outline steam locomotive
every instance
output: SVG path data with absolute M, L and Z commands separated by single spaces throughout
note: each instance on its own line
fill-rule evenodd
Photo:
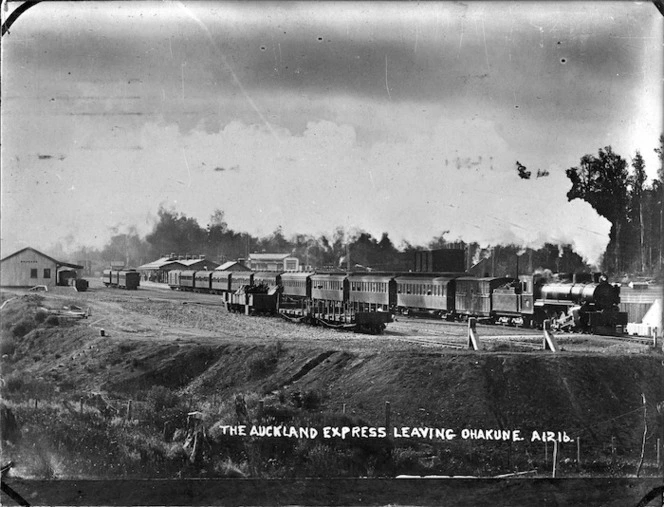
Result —
M 471 316 L 485 322 L 541 328 L 546 320 L 550 320 L 553 329 L 615 335 L 622 334 L 627 323 L 627 313 L 618 311 L 620 289 L 598 274 L 553 275 L 546 272 L 512 277 L 473 277 L 463 273 L 350 273 L 286 272 L 184 271 L 174 270 L 169 272 L 168 281 L 170 289 L 218 294 L 222 296 L 228 310 L 237 312 L 279 314 L 286 319 L 380 334 L 396 314 L 422 314 L 450 320 L 465 320 Z

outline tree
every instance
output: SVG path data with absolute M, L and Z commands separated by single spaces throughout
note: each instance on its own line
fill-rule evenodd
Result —
M 654 149 L 657 154 L 660 161 L 660 166 L 658 169 L 658 177 L 653 184 L 653 189 L 659 198 L 659 240 L 658 244 L 659 248 L 659 269 L 662 270 L 664 259 L 664 134 L 660 134 L 659 141 L 659 147 Z
M 645 269 L 644 231 L 643 208 L 643 196 L 644 184 L 646 179 L 645 164 L 644 160 L 639 151 L 637 151 L 632 162 L 632 167 L 634 170 L 634 174 L 630 176 L 632 208 L 638 225 L 639 237 L 639 247 L 640 269 L 642 273 Z
M 100 256 L 106 266 L 110 265 L 110 262 L 125 261 L 125 267 L 136 267 L 144 263 L 148 256 L 149 245 L 139 237 L 135 228 L 131 228 L 129 232 L 117 234 L 111 237 L 111 238 L 101 251 Z
M 200 253 L 205 251 L 207 236 L 207 231 L 201 228 L 197 221 L 193 218 L 189 218 L 182 214 L 162 208 L 160 208 L 158 212 L 159 221 L 155 225 L 152 232 L 146 236 L 146 240 L 151 246 L 151 253 L 153 258 L 157 258 L 164 254 L 173 253 Z
M 628 193 L 628 179 L 627 162 L 612 150 L 610 145 L 598 151 L 598 157 L 591 155 L 585 155 L 581 158 L 580 165 L 566 170 L 566 174 L 572 183 L 572 187 L 567 194 L 568 200 L 579 199 L 585 200 L 602 216 L 609 220 L 612 224 L 608 250 L 613 248 L 613 258 L 605 258 L 606 265 L 608 271 L 617 271 L 621 269 L 622 265 L 621 231 L 627 223 L 629 198 Z
M 659 147 L 654 149 L 655 153 L 657 153 L 658 157 L 660 161 L 660 166 L 658 169 L 658 179 L 660 182 L 664 182 L 664 134 L 661 134 L 659 138 Z

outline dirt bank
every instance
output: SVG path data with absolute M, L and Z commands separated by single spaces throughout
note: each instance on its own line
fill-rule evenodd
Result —
M 302 477 L 307 476 L 393 476 L 398 474 L 495 475 L 517 471 L 550 475 L 554 442 L 544 443 L 541 437 L 550 431 L 557 441 L 558 474 L 589 476 L 635 474 L 640 458 L 645 420 L 647 426 L 643 473 L 655 474 L 655 443 L 662 434 L 662 422 L 655 405 L 664 400 L 663 356 L 655 351 L 641 354 L 517 353 L 434 351 L 398 346 L 374 337 L 350 336 L 323 330 L 298 328 L 270 319 L 240 319 L 215 310 L 228 327 L 212 327 L 198 310 L 184 310 L 172 318 L 162 315 L 169 302 L 132 301 L 119 294 L 113 300 L 89 297 L 82 306 L 92 308 L 88 319 L 53 319 L 41 314 L 72 302 L 53 296 L 30 296 L 3 309 L 3 394 L 21 426 L 23 439 L 5 447 L 5 455 L 19 463 L 33 463 L 20 470 L 27 476 L 173 476 L 184 473 L 190 476 Z M 282 440 L 241 439 L 220 433 L 220 425 L 268 425 L 277 423 L 296 427 L 353 426 L 386 429 L 386 438 Z M 205 452 L 195 460 L 172 432 L 186 426 L 186 412 L 198 411 L 206 431 Z M 35 458 L 29 446 L 37 441 L 44 452 Z M 99 335 L 99 319 L 105 319 L 106 336 Z M 238 409 L 237 399 L 243 399 L 244 412 Z

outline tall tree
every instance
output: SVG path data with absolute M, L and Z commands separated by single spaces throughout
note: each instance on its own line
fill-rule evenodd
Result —
M 658 244 L 659 248 L 659 270 L 662 271 L 664 264 L 664 134 L 660 134 L 659 141 L 659 147 L 654 149 L 658 156 L 660 162 L 660 166 L 658 169 L 658 178 L 653 184 L 653 189 L 659 198 L 659 240 Z
M 639 237 L 639 249 L 640 271 L 645 271 L 644 225 L 643 212 L 643 198 L 644 184 L 646 179 L 645 162 L 639 151 L 637 151 L 632 161 L 632 167 L 634 171 L 630 178 L 631 182 L 631 190 L 632 208 L 638 225 Z
M 582 156 L 579 167 L 573 167 L 566 170 L 566 174 L 572 183 L 572 187 L 567 194 L 568 200 L 579 199 L 585 200 L 602 216 L 608 219 L 612 223 L 609 247 L 613 246 L 613 257 L 609 259 L 605 258 L 607 270 L 612 271 L 619 271 L 622 266 L 621 230 L 627 225 L 627 212 L 629 203 L 627 162 L 612 150 L 611 145 L 599 150 L 597 157 L 590 155 Z

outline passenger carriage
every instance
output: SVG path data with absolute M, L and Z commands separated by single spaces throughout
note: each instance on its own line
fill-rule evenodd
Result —
M 179 281 L 179 289 L 185 291 L 193 291 L 195 286 L 195 270 L 184 270 L 180 272 Z
M 348 276 L 344 273 L 320 273 L 311 276 L 311 296 L 310 313 L 315 318 L 334 325 L 353 325 L 353 318 L 349 303 L 349 285 Z
M 216 271 L 216 270 L 212 272 L 210 284 L 211 291 L 212 293 L 222 295 L 224 299 L 224 302 L 226 302 L 231 291 L 231 277 L 233 272 L 229 271 Z
M 196 271 L 194 275 L 194 291 L 196 292 L 209 293 L 211 290 L 211 277 L 214 271 L 204 270 Z
M 286 316 L 297 318 L 304 318 L 307 312 L 306 307 L 306 302 L 311 298 L 312 292 L 312 283 L 311 278 L 314 273 L 308 272 L 285 272 L 280 275 L 281 289 L 279 308 L 280 313 Z
M 356 324 L 356 329 L 360 331 L 367 331 L 373 333 L 380 333 L 385 328 L 387 323 L 392 322 L 392 312 L 396 306 L 396 281 L 392 275 L 376 274 L 363 274 L 348 274 L 349 288 L 349 309 L 353 312 L 351 316 Z
M 456 279 L 460 275 L 440 276 L 428 276 L 406 275 L 396 277 L 396 302 L 397 310 L 401 313 L 410 313 L 415 312 L 432 314 L 443 317 L 452 317 L 455 312 L 455 299 Z

